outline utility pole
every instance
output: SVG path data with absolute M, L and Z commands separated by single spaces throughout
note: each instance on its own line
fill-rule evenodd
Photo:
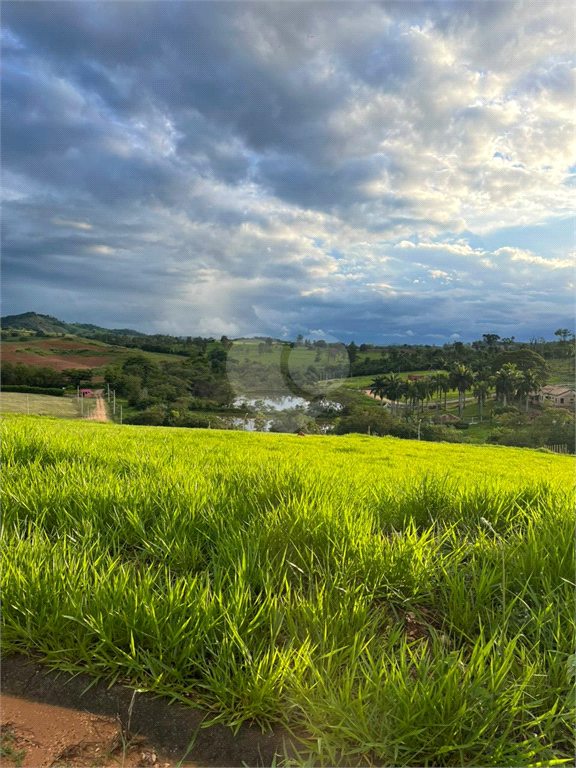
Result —
M 78 383 L 77 390 L 77 398 L 79 401 L 80 397 L 80 388 Z
M 422 419 L 420 419 L 418 423 L 418 438 L 417 438 L 420 442 L 421 438 L 421 423 Z
M 114 416 L 116 412 L 116 403 L 115 390 L 113 390 L 113 412 Z

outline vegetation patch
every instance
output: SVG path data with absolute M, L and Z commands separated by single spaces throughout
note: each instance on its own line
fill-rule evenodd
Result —
M 283 725 L 309 734 L 297 765 L 523 766 L 573 764 L 573 565 L 574 561 L 573 462 L 568 458 L 522 449 L 400 441 L 394 438 L 295 436 L 68 423 L 19 416 L 4 421 L 2 652 L 21 651 L 37 655 L 56 668 L 102 676 L 213 710 L 213 719 L 236 727 L 243 722 Z

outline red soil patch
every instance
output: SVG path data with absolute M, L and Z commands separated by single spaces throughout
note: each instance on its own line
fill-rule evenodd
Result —
M 77 768 L 92 766 L 124 766 L 128 768 L 139 766 L 173 766 L 174 762 L 161 759 L 145 738 L 134 738 L 124 732 L 117 719 L 2 695 L 1 700 L 2 766 L 9 768 L 54 768 L 73 765 Z
M 26 352 L 19 352 L 3 349 L 2 354 L 2 359 L 7 362 L 53 368 L 59 371 L 68 368 L 75 368 L 84 369 L 97 367 L 111 363 L 114 357 L 108 356 L 90 357 L 70 355 L 59 357 L 56 355 L 38 355 Z
M 70 340 L 56 339 L 43 339 L 39 340 L 35 339 L 27 339 L 16 342 L 2 342 L 2 348 L 9 350 L 15 350 L 29 347 L 50 350 L 54 349 L 63 350 L 75 350 L 80 349 L 101 352 L 103 347 L 87 342 L 82 342 Z

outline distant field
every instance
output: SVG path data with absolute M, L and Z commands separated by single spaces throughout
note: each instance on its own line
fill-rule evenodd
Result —
M 171 361 L 185 359 L 183 356 L 149 352 L 136 349 L 130 349 L 92 340 L 72 339 L 67 339 L 60 337 L 32 337 L 24 340 L 14 341 L 3 341 L 1 346 L 3 360 L 8 362 L 53 368 L 60 371 L 67 368 L 78 368 L 82 369 L 91 368 L 97 369 L 109 364 L 121 364 L 128 357 L 135 354 L 142 354 L 157 361 Z
M 61 397 L 45 395 L 3 392 L 0 395 L 0 412 L 5 413 L 17 413 L 26 414 L 29 405 L 29 415 L 51 416 L 66 419 L 75 419 L 80 418 L 80 405 L 75 397 Z
M 296 766 L 573 766 L 574 572 L 573 459 L 525 449 L 429 443 L 363 436 L 325 437 L 134 427 L 9 416 L 3 421 L 2 644 L 4 654 L 19 651 L 40 656 L 57 668 L 92 673 L 211 710 L 213 718 L 234 726 L 245 721 L 286 726 L 306 735 Z

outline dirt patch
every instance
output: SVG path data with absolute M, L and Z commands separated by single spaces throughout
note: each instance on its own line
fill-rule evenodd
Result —
M 441 634 L 442 623 L 440 618 L 431 608 L 420 606 L 415 610 L 418 612 L 407 611 L 404 616 L 404 629 L 408 642 L 412 642 L 431 639 L 432 631 Z
M 115 718 L 104 717 L 2 695 L 0 699 L 1 720 L 2 765 L 6 768 L 63 768 L 68 765 L 77 768 L 119 766 L 130 768 L 141 766 L 167 767 L 174 764 L 164 758 L 143 738 L 134 737 L 126 733 Z
M 90 416 L 88 416 L 87 420 L 93 420 L 97 421 L 104 422 L 110 421 L 107 411 L 105 403 L 103 397 L 103 390 L 95 391 L 96 400 L 92 411 Z
M 5 362 L 17 363 L 45 367 L 49 367 L 60 371 L 67 368 L 75 368 L 84 369 L 98 367 L 112 362 L 113 358 L 112 356 L 87 357 L 78 355 L 68 355 L 61 357 L 51 354 L 43 355 L 39 355 L 31 353 L 13 351 L 2 349 L 2 357 Z
M 260 728 L 244 725 L 236 732 L 222 725 L 201 726 L 213 716 L 205 711 L 175 703 L 170 704 L 167 698 L 140 693 L 120 684 L 110 685 L 104 681 L 95 682 L 88 674 L 75 675 L 48 671 L 45 666 L 20 654 L 2 658 L 2 697 L 15 697 L 39 704 L 74 710 L 83 717 L 98 716 L 92 724 L 95 728 L 114 727 L 122 733 L 130 733 L 132 738 L 141 737 L 145 742 L 133 743 L 141 761 L 123 765 L 177 765 L 180 760 L 185 760 L 184 765 L 227 768 L 237 766 L 273 766 L 287 752 L 293 754 L 291 734 L 280 729 L 264 734 Z M 54 761 L 66 758 L 65 749 L 75 749 L 78 744 L 91 743 L 86 735 L 79 740 L 71 739 L 61 745 L 62 752 L 49 763 L 21 763 L 22 767 L 31 766 L 84 766 L 75 758 L 69 757 L 69 763 Z M 12 747 L 16 753 L 26 748 L 22 739 L 31 738 L 29 732 L 19 732 L 14 722 Z M 147 750 L 155 752 L 157 762 L 142 762 L 142 753 Z M 115 763 L 98 762 L 86 763 L 95 766 L 122 765 L 121 759 Z M 9 726 L 10 721 L 3 706 L 2 722 Z M 104 743 L 112 732 L 106 729 Z M 2 759 L 2 766 L 13 765 Z M 98 749 L 105 749 L 97 742 Z

